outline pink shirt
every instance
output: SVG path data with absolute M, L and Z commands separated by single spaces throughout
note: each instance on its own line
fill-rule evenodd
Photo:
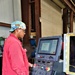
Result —
M 2 70 L 2 75 L 29 75 L 29 65 L 26 53 L 26 50 L 22 48 L 21 42 L 18 40 L 19 39 L 15 37 L 14 34 L 10 34 L 10 36 L 6 39 L 4 47 L 3 56 Z

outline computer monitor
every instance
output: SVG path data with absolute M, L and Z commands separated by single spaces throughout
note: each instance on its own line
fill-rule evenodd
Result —
M 37 48 L 36 53 L 36 58 L 37 60 L 40 56 L 41 58 L 42 59 L 49 59 L 47 60 L 57 61 L 59 58 L 61 53 L 62 43 L 62 36 L 53 36 L 51 37 L 43 37 L 39 39 Z
M 57 50 L 58 42 L 59 39 L 57 38 L 52 39 L 48 38 L 44 39 L 41 39 L 40 42 L 38 50 L 38 53 L 43 54 L 48 54 L 55 55 Z

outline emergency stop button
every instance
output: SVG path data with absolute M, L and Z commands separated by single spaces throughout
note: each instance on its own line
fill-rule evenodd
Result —
M 46 67 L 46 71 L 50 71 L 50 67 Z

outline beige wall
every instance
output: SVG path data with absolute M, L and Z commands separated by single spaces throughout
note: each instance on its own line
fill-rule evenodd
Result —
M 41 28 L 42 37 L 49 36 L 62 35 L 62 16 L 61 9 L 54 4 L 49 0 L 41 0 L 41 21 L 40 19 L 41 23 L 41 26 L 42 30 Z
M 73 27 L 73 32 L 75 35 L 75 20 L 74 18 Z

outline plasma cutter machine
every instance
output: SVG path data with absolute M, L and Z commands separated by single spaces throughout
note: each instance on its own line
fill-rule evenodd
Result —
M 30 75 L 64 75 L 62 74 L 56 74 L 57 70 L 58 69 L 60 70 L 62 68 L 60 67 L 60 69 L 58 68 L 60 66 L 60 63 L 59 64 L 60 53 L 61 55 L 62 41 L 62 37 L 60 36 L 54 36 L 52 37 L 46 37 L 40 38 L 38 44 L 35 57 L 34 66 L 32 70 L 32 74 Z M 59 65 L 58 67 L 57 64 L 58 65 Z

